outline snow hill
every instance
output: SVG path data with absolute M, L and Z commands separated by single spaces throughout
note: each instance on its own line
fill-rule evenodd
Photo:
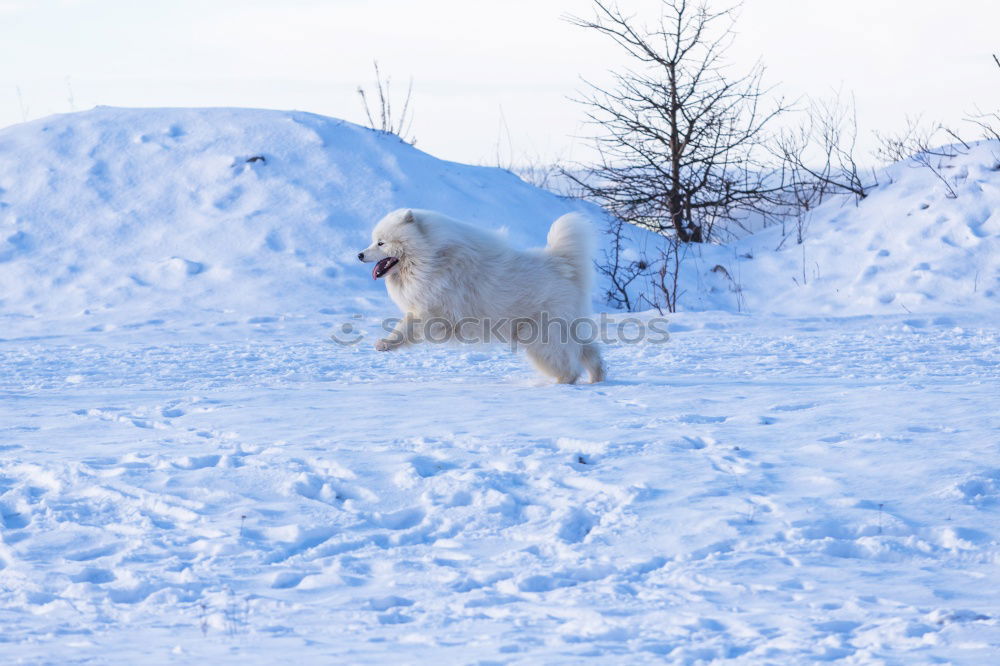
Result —
M 1000 141 L 984 141 L 973 145 L 945 147 L 942 151 L 953 156 L 932 158 L 932 164 L 947 182 L 947 186 L 930 170 L 908 159 L 876 172 L 879 183 L 860 204 L 850 195 L 833 195 L 805 217 L 804 243 L 797 245 L 794 219 L 781 226 L 773 226 L 724 247 L 694 248 L 684 275 L 682 306 L 690 310 L 716 309 L 804 316 L 925 313 L 995 310 L 1000 306 Z
M 535 188 L 502 169 L 468 166 L 439 160 L 391 136 L 338 120 L 300 112 L 230 109 L 101 109 L 56 116 L 0 130 L 0 315 L 21 319 L 75 318 L 119 322 L 141 313 L 161 317 L 193 312 L 228 311 L 251 317 L 371 309 L 371 300 L 384 301 L 384 290 L 355 259 L 358 250 L 368 245 L 371 226 L 386 212 L 402 206 L 436 209 L 461 219 L 508 231 L 511 242 L 524 246 L 542 245 L 550 222 L 570 209 L 594 210 Z
M 150 314 L 155 318 L 280 318 L 351 312 L 385 313 L 385 292 L 353 258 L 367 244 L 370 227 L 387 211 L 404 206 L 428 208 L 506 232 L 520 246 L 542 246 L 550 221 L 570 210 L 582 210 L 600 220 L 597 208 L 540 190 L 501 169 L 469 166 L 439 160 L 391 136 L 334 119 L 307 113 L 240 109 L 99 109 L 56 116 L 0 130 L 0 316 L 12 327 L 51 327 L 56 319 L 73 329 L 119 325 Z M 847 196 L 831 196 L 809 216 L 803 245 L 782 236 L 795 222 L 771 227 L 732 244 L 689 248 L 681 282 L 681 309 L 796 315 L 932 312 L 997 308 L 1000 274 L 1000 143 L 982 142 L 937 162 L 951 191 L 929 170 L 904 161 L 880 172 L 880 185 L 858 206 Z M 653 234 L 632 230 L 633 259 L 660 242 Z M 637 281 L 636 293 L 650 287 Z

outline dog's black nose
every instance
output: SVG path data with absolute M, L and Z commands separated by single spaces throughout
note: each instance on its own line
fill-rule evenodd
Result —
M 357 255 L 359 260 L 364 261 L 364 252 L 361 252 Z

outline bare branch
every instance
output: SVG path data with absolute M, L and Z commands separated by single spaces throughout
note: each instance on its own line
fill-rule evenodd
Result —
M 588 116 L 599 132 L 594 138 L 602 159 L 582 185 L 586 194 L 624 221 L 685 242 L 708 242 L 718 222 L 734 220 L 738 213 L 759 207 L 778 191 L 768 183 L 762 145 L 767 126 L 787 108 L 780 100 L 772 110 L 762 110 L 763 100 L 770 91 L 762 86 L 764 67 L 758 62 L 744 76 L 732 77 L 726 71 L 726 53 L 734 38 L 735 7 L 713 12 L 705 0 L 663 0 L 660 21 L 655 27 L 639 27 L 637 20 L 604 0 L 595 0 L 595 18 L 566 17 L 572 24 L 604 34 L 624 49 L 640 66 L 615 74 L 613 87 L 589 86 L 589 92 L 578 101 L 588 106 Z
M 867 197 L 870 189 L 878 183 L 864 179 L 855 154 L 858 128 L 855 102 L 852 95 L 849 102 L 844 101 L 841 92 L 837 91 L 831 98 L 812 100 L 805 112 L 804 122 L 796 130 L 786 130 L 777 139 L 775 153 L 782 161 L 783 171 L 790 179 L 789 184 L 799 205 L 809 203 L 813 195 L 806 195 L 809 190 L 820 197 L 828 192 L 838 191 L 852 195 L 857 203 Z M 798 198 L 805 195 L 805 201 Z
M 962 153 L 956 144 L 950 145 L 938 146 L 934 138 L 938 132 L 943 132 L 957 139 L 968 151 L 969 145 L 954 132 L 939 123 L 928 126 L 922 125 L 919 118 L 908 118 L 906 128 L 900 133 L 895 135 L 875 134 L 879 141 L 879 147 L 876 152 L 877 156 L 888 162 L 906 161 L 912 166 L 926 168 L 944 185 L 946 198 L 956 199 L 958 195 L 949 179 L 942 172 L 943 162 Z

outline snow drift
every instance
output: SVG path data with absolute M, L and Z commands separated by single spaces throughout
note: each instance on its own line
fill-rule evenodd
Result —
M 551 221 L 568 211 L 582 210 L 598 221 L 600 209 L 535 188 L 502 169 L 469 166 L 439 160 L 389 135 L 309 113 L 239 109 L 99 109 L 55 116 L 0 130 L 0 317 L 11 327 L 49 327 L 61 319 L 74 329 L 134 321 L 138 318 L 217 320 L 392 311 L 382 289 L 354 259 L 358 249 L 367 245 L 370 228 L 386 211 L 405 206 L 431 209 L 491 228 L 504 228 L 516 246 L 542 246 Z M 1000 143 L 983 142 L 936 161 L 947 187 L 929 170 L 904 161 L 880 172 L 880 184 L 858 206 L 849 197 L 831 196 L 808 216 L 804 243 L 799 245 L 776 225 L 726 246 L 689 246 L 680 283 L 680 309 L 803 315 L 928 313 L 997 308 L 1000 278 Z M 627 258 L 636 259 L 659 242 L 654 235 L 632 228 Z M 631 286 L 638 294 L 651 288 L 641 280 Z
M 796 243 L 795 220 L 770 227 L 728 245 L 690 249 L 682 282 L 681 307 L 690 310 L 722 310 L 807 316 L 926 313 L 993 310 L 1000 306 L 1000 142 L 986 140 L 975 145 L 946 147 L 931 161 L 943 179 L 909 159 L 874 172 L 879 182 L 860 203 L 851 196 L 834 195 L 804 217 L 804 243 Z
M 570 210 L 596 210 L 530 186 L 505 170 L 462 165 L 439 160 L 391 136 L 338 120 L 301 112 L 230 109 L 101 109 L 56 116 L 0 130 L 0 312 L 9 319 L 80 317 L 104 320 L 159 313 L 230 311 L 238 313 L 305 313 L 367 310 L 385 292 L 356 261 L 357 250 L 368 245 L 371 226 L 388 211 L 403 206 L 428 208 L 492 228 L 506 228 L 512 243 L 542 246 L 551 221 Z

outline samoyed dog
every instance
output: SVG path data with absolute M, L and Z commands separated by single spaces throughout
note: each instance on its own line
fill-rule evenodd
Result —
M 372 278 L 385 280 L 389 295 L 403 312 L 403 318 L 388 336 L 375 342 L 376 350 L 387 351 L 422 341 L 501 342 L 524 349 L 537 369 L 561 383 L 574 383 L 585 369 L 591 382 L 604 381 L 605 369 L 599 349 L 593 342 L 594 323 L 589 318 L 593 244 L 591 224 L 575 213 L 562 216 L 551 225 L 544 249 L 523 251 L 511 248 L 501 236 L 428 210 L 402 209 L 388 214 L 374 227 L 371 245 L 357 255 L 362 262 L 374 262 Z

